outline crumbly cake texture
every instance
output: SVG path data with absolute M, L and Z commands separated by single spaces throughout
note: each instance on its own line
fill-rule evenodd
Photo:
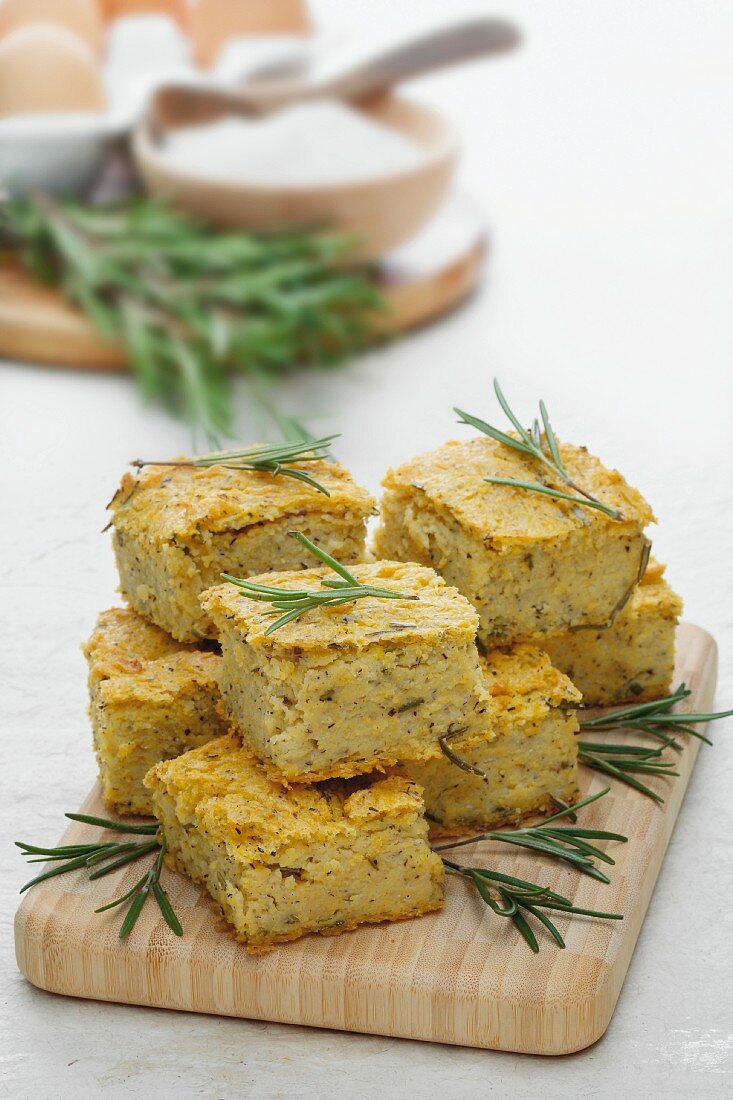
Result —
M 437 760 L 403 765 L 406 773 L 423 787 L 426 810 L 436 834 L 491 829 L 551 809 L 553 797 L 571 804 L 578 799 L 576 733 L 579 727 L 573 710 L 581 695 L 567 677 L 554 668 L 546 654 L 530 644 L 519 644 L 491 651 L 480 659 L 490 698 L 486 716 L 494 740 L 472 734 L 450 739 L 450 748 L 465 761 L 487 773 L 485 778 L 466 771 L 444 756 Z
M 217 585 L 201 599 L 220 632 L 223 659 L 221 685 L 225 707 L 255 753 L 282 781 L 307 782 L 362 773 L 409 759 L 425 759 L 440 753 L 438 738 L 455 728 L 482 724 L 485 694 L 475 643 L 478 615 L 455 589 L 450 587 L 431 569 L 408 563 L 378 562 L 355 566 L 352 571 L 360 583 L 392 589 L 417 599 L 396 600 L 367 597 L 336 608 L 317 608 L 266 636 L 265 630 L 273 621 L 270 605 L 252 601 L 232 584 Z M 317 589 L 322 579 L 334 575 L 329 569 L 320 568 L 270 575 L 261 581 L 284 588 Z
M 221 661 L 219 654 L 179 643 L 129 609 L 114 608 L 101 613 L 90 639 L 83 648 L 89 667 L 90 715 L 104 801 L 112 809 L 123 814 L 152 814 L 150 795 L 142 783 L 145 775 L 154 764 L 192 749 L 224 733 L 227 727 L 219 712 L 220 701 L 217 674 Z
M 255 954 L 310 932 L 337 934 L 362 924 L 413 917 L 442 907 L 444 870 L 440 859 L 429 847 L 420 788 L 403 777 L 370 777 L 311 786 L 283 787 L 269 779 L 263 767 L 233 733 L 175 759 L 155 766 L 146 778 L 157 816 L 165 831 L 169 863 L 203 885 L 220 908 L 236 936 Z
M 329 497 L 297 479 L 265 472 L 227 469 L 219 466 L 205 468 L 149 466 L 136 475 L 126 474 L 110 506 L 112 512 L 113 542 L 123 596 L 130 606 L 183 642 L 215 637 L 215 630 L 199 603 L 199 594 L 219 581 L 222 571 L 243 577 L 275 570 L 305 568 L 312 559 L 305 548 L 288 534 L 295 528 L 342 562 L 352 563 L 363 559 L 367 517 L 373 512 L 374 500 L 340 465 L 324 460 L 290 464 L 305 470 L 329 491 Z
M 474 604 L 480 615 L 479 640 L 488 647 L 512 640 L 538 640 L 544 635 L 582 627 L 606 627 L 625 603 L 643 571 L 649 547 L 643 528 L 655 518 L 641 495 L 614 470 L 608 470 L 584 448 L 561 443 L 561 457 L 573 479 L 601 501 L 621 511 L 623 520 L 614 520 L 599 511 L 514 487 L 486 483 L 486 476 L 538 481 L 538 462 L 484 436 L 459 442 L 450 442 L 387 473 L 380 509 L 381 521 L 375 536 L 375 553 L 381 557 L 431 565 Z M 542 470 L 547 485 L 565 488 Z
M 543 643 L 554 664 L 568 675 L 581 692 L 585 705 L 610 705 L 658 698 L 670 692 L 674 671 L 676 630 L 682 610 L 682 602 L 664 578 L 664 566 L 652 559 L 639 585 L 615 621 L 608 629 L 597 631 L 579 631 L 546 638 Z

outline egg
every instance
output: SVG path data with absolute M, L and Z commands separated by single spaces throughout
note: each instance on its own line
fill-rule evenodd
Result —
M 104 45 L 104 29 L 99 6 L 95 0 L 0 0 L 0 39 L 19 28 L 27 25 L 41 22 L 58 25 L 74 33 L 84 41 L 95 54 L 101 55 Z
M 307 8 L 303 0 L 193 0 L 191 11 L 191 34 L 196 61 L 203 67 L 211 67 L 215 62 L 223 46 L 230 40 L 239 36 L 258 35 L 296 35 L 309 33 L 311 28 Z
M 0 117 L 31 114 L 49 114 L 104 111 L 106 103 L 99 64 L 89 47 L 79 37 L 63 27 L 49 23 L 38 23 L 21 27 L 0 40 Z
M 189 6 L 186 0 L 101 0 L 102 11 L 107 20 L 111 20 L 121 17 L 152 13 L 167 15 L 176 21 L 184 29 L 188 28 L 189 16 Z

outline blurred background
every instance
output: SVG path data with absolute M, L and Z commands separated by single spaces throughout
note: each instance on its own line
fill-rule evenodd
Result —
M 5 190 L 1 218 L 0 312 L 1 598 L 6 641 L 0 660 L 11 767 L 3 774 L 5 833 L 56 834 L 58 817 L 94 779 L 85 718 L 83 661 L 76 647 L 116 588 L 103 511 L 127 463 L 292 434 L 341 432 L 337 457 L 374 492 L 388 467 L 457 435 L 454 404 L 491 420 L 493 375 L 525 418 L 543 396 L 561 438 L 584 444 L 640 488 L 655 509 L 654 552 L 685 601 L 685 617 L 713 632 L 721 649 L 718 707 L 733 699 L 733 500 L 729 418 L 733 353 L 733 8 L 713 0 L 586 3 L 576 0 L 481 3 L 369 0 L 209 4 L 107 3 L 85 34 L 75 26 L 43 39 L 14 23 L 16 5 L 0 0 L 0 173 Z M 686 975 L 677 1036 L 660 1035 L 653 1020 L 659 997 L 678 998 L 677 980 L 662 958 L 670 927 L 698 930 L 704 903 L 680 913 L 683 898 L 714 900 L 714 883 L 692 856 L 697 847 L 721 856 L 726 886 L 733 885 L 723 846 L 728 748 L 720 722 L 713 752 L 702 751 L 611 1032 L 635 1051 L 639 1087 L 661 1089 L 674 1062 L 676 1096 L 701 1080 L 712 1096 L 731 1068 L 730 1027 L 723 1013 L 700 1024 L 710 985 L 733 981 L 730 957 L 700 960 L 694 936 L 677 938 L 675 971 Z M 360 59 L 461 22 L 476 32 L 474 56 L 399 84 L 412 109 L 386 108 L 373 87 L 359 108 L 316 100 L 272 111 L 273 96 L 348 74 Z M 81 1032 L 91 1013 L 142 1048 L 136 1011 L 75 1003 L 65 1011 L 24 986 L 3 944 L 10 994 L 25 1036 L 14 1049 L 31 1050 L 29 1036 L 51 1027 L 44 1081 L 73 1057 L 95 1063 L 94 1043 Z M 470 1081 L 487 1055 L 402 1045 L 350 1035 L 348 1058 L 368 1060 L 370 1089 L 401 1074 L 414 1088 Z M 206 1020 L 198 1033 L 197 1069 L 202 1081 L 218 1056 L 211 1036 L 258 1031 L 257 1073 L 266 1081 L 273 1048 L 297 1059 L 297 1030 Z M 597 1049 L 565 1065 L 562 1085 L 589 1088 L 605 1055 Z M 111 227 L 94 222 L 93 196 L 114 198 L 128 220 Z M 130 1096 L 154 1085 L 156 1070 L 127 1069 Z M 311 1079 L 279 1057 L 279 1085 Z M 268 233 L 255 260 L 241 237 L 252 228 Z M 560 1079 L 542 1062 L 542 1092 L 560 1096 Z M 314 1058 L 332 1055 L 333 1036 L 314 1034 Z M 516 1058 L 491 1059 L 506 1084 Z M 54 97 L 67 96 L 73 73 L 82 90 L 54 111 Z M 39 88 L 51 63 L 60 67 L 48 93 Z M 240 7 L 253 22 L 220 26 Z M 194 223 L 166 222 L 175 203 Z M 146 273 L 136 286 L 126 281 L 138 262 Z M 186 259 L 171 260 L 176 242 L 187 241 Z M 334 225 L 356 243 L 332 242 Z M 58 25 L 50 3 L 39 23 Z M 168 1018 L 147 1014 L 165 1036 Z M 526 1083 L 541 1072 L 523 1062 Z M 220 278 L 213 306 L 206 287 Z

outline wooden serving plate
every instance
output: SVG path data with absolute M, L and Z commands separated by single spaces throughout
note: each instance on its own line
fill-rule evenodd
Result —
M 497 870 L 541 882 L 573 899 L 576 905 L 625 914 L 622 923 L 558 916 L 557 923 L 568 944 L 563 952 L 542 934 L 540 955 L 533 955 L 510 922 L 494 916 L 464 882 L 449 876 L 445 911 L 416 920 L 368 927 L 336 937 L 311 936 L 254 958 L 222 930 L 201 889 L 170 871 L 164 882 L 185 929 L 181 939 L 171 932 L 152 903 L 147 904 L 129 940 L 119 941 L 120 911 L 95 916 L 93 910 L 130 888 L 141 872 L 134 866 L 91 883 L 80 873 L 69 873 L 36 886 L 25 896 L 15 919 L 17 964 L 28 979 L 42 989 L 71 996 L 539 1054 L 564 1054 L 584 1048 L 603 1035 L 611 1018 L 697 754 L 700 741 L 690 737 L 679 757 L 679 779 L 650 778 L 667 800 L 663 806 L 611 780 L 612 792 L 582 813 L 581 824 L 627 834 L 629 843 L 607 845 L 616 862 L 609 886 L 505 845 L 485 844 L 459 849 L 461 863 L 490 860 Z M 703 629 L 685 623 L 679 628 L 676 679 L 691 687 L 690 709 L 708 711 L 714 696 L 717 662 L 715 642 Z M 100 830 L 74 822 L 63 837 L 66 844 L 98 838 Z M 86 814 L 107 814 L 95 788 L 81 807 Z M 605 787 L 600 776 L 581 769 L 584 794 Z
M 398 334 L 424 325 L 455 308 L 476 289 L 483 271 L 487 240 L 483 218 L 476 204 L 465 195 L 455 194 L 430 226 L 408 244 L 394 251 L 379 264 L 378 287 L 388 305 L 384 326 L 388 334 Z M 101 338 L 82 313 L 66 303 L 58 292 L 33 282 L 18 266 L 0 266 L 0 358 L 51 365 L 100 370 L 127 370 L 124 350 L 115 342 Z

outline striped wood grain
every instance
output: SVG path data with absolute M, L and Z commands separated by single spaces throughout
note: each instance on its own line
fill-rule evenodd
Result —
M 217 919 L 199 888 L 169 871 L 165 883 L 186 931 L 183 939 L 176 938 L 150 903 L 128 941 L 118 940 L 119 910 L 95 917 L 92 910 L 129 888 L 141 872 L 135 868 L 90 883 L 76 872 L 44 883 L 27 894 L 16 917 L 16 947 L 19 969 L 36 986 L 65 995 L 541 1054 L 561 1054 L 584 1048 L 602 1036 L 611 1018 L 700 744 L 691 737 L 679 758 L 680 779 L 651 778 L 667 798 L 663 807 L 613 781 L 611 794 L 583 813 L 582 823 L 627 834 L 630 843 L 608 846 L 616 861 L 609 887 L 527 854 L 485 844 L 462 850 L 462 856 L 488 857 L 500 871 L 540 880 L 586 907 L 625 913 L 624 922 L 591 921 L 578 917 L 557 919 L 568 946 L 561 952 L 544 936 L 540 955 L 532 955 L 511 924 L 494 916 L 460 880 L 449 878 L 444 912 L 408 922 L 370 927 L 336 937 L 312 936 L 255 958 L 217 928 Z M 713 700 L 716 672 L 716 647 L 711 637 L 695 625 L 680 626 L 676 678 L 693 688 L 692 709 L 707 710 Z M 66 843 L 99 836 L 99 830 L 73 823 L 65 835 Z M 81 808 L 86 814 L 105 812 L 96 788 Z M 605 785 L 599 776 L 583 770 L 583 791 L 596 791 Z

